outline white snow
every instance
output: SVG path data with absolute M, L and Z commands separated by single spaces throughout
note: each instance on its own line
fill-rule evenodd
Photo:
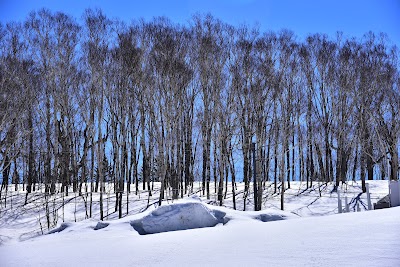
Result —
M 34 222 L 38 218 L 38 214 L 27 209 L 24 213 L 16 214 L 2 208 L 0 220 L 0 236 L 3 240 L 0 250 L 0 266 L 341 266 L 400 266 L 400 207 L 373 211 L 354 212 L 339 214 L 330 211 L 337 209 L 337 198 L 331 192 L 332 186 L 328 186 L 317 199 L 312 190 L 288 198 L 287 211 L 281 211 L 274 207 L 277 203 L 274 197 L 264 203 L 262 212 L 242 211 L 206 204 L 207 200 L 203 196 L 197 199 L 188 197 L 173 203 L 164 202 L 157 210 L 154 205 L 144 212 L 100 223 L 95 219 L 88 219 L 74 222 L 70 214 L 66 213 L 66 223 L 58 222 L 59 227 L 53 234 L 37 235 Z M 373 196 L 384 195 L 387 182 L 374 181 L 370 187 Z M 144 230 L 157 234 L 141 235 L 132 227 L 132 222 L 141 222 Z M 354 191 L 348 190 L 349 200 L 354 199 L 359 193 L 354 186 Z M 134 210 L 141 210 L 132 203 L 130 207 Z M 287 193 L 294 193 L 295 189 Z
M 200 203 L 190 203 L 176 204 L 162 206 L 152 212 L 140 220 L 141 225 L 145 233 L 149 234 L 172 231 L 183 230 L 215 226 L 218 222 L 218 220 L 211 211 L 207 207 Z

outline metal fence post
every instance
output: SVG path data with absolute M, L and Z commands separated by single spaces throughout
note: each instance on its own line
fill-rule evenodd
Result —
M 348 213 L 351 211 L 349 209 L 348 198 L 349 197 L 345 196 L 345 204 L 346 212 Z
M 368 210 L 372 210 L 372 206 L 371 201 L 369 189 L 369 183 L 366 183 L 367 199 L 368 206 Z

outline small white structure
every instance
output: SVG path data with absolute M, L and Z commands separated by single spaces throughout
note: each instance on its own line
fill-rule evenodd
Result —
M 391 208 L 392 207 L 400 206 L 400 182 L 398 181 L 390 181 L 389 186 L 390 204 Z

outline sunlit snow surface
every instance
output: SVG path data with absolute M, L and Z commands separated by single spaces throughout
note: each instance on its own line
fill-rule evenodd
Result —
M 374 211 L 353 212 L 345 214 L 328 213 L 337 205 L 336 194 L 331 194 L 331 188 L 327 188 L 322 191 L 322 197 L 316 201 L 310 201 L 310 191 L 295 197 L 288 198 L 287 211 L 281 211 L 274 207 L 279 203 L 273 198 L 264 203 L 262 211 L 236 211 L 230 208 L 210 205 L 205 198 L 187 197 L 183 200 L 165 202 L 157 210 L 156 205 L 151 205 L 146 211 L 118 219 L 108 220 L 101 224 L 97 218 L 84 220 L 75 223 L 70 211 L 72 207 L 65 207 L 65 224 L 60 220 L 52 234 L 37 235 L 34 221 L 38 219 L 38 214 L 28 209 L 18 214 L 2 207 L 0 221 L 0 235 L 2 242 L 0 249 L 0 266 L 341 266 L 400 266 L 400 207 Z M 384 195 L 387 183 L 376 181 L 370 189 L 373 196 Z M 141 222 L 143 229 L 156 234 L 141 235 L 132 226 L 132 222 Z M 312 210 L 315 215 L 334 214 L 325 216 L 312 216 L 304 210 Z M 139 211 L 142 207 L 136 207 L 132 203 L 130 208 Z M 355 189 L 354 196 L 358 195 Z

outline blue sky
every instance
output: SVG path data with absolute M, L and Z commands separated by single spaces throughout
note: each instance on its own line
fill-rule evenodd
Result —
M 393 43 L 400 47 L 400 0 L 333 0 L 329 1 L 317 0 L 228 0 L 190 0 L 186 1 L 172 0 L 113 1 L 99 0 L 95 1 L 71 0 L 0 0 L 0 22 L 19 21 L 24 19 L 30 11 L 45 7 L 53 11 L 62 11 L 80 19 L 85 8 L 92 7 L 99 7 L 111 18 L 119 18 L 128 22 L 142 17 L 148 20 L 155 16 L 167 16 L 174 22 L 186 24 L 194 13 L 210 13 L 225 22 L 235 25 L 246 24 L 251 26 L 258 23 L 262 31 L 272 30 L 277 31 L 283 28 L 291 29 L 301 39 L 310 33 L 325 33 L 334 38 L 336 31 L 341 31 L 347 36 L 361 37 L 365 33 L 370 30 L 377 33 L 386 32 Z

